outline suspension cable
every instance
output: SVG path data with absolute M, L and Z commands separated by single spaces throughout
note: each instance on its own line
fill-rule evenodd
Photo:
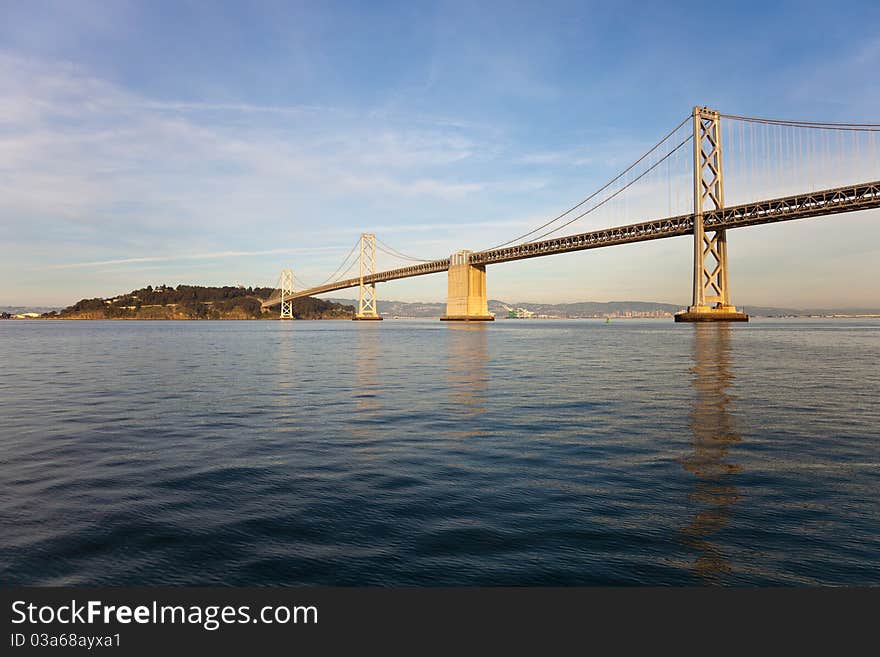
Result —
M 281 276 L 279 275 L 272 288 L 272 291 L 266 301 L 270 301 L 274 299 L 276 295 L 280 296 L 281 280 Z
M 325 280 L 315 287 L 323 285 L 335 280 L 339 280 L 344 274 L 342 276 L 338 276 L 339 273 L 347 264 L 349 268 L 344 272 L 346 273 L 350 270 L 352 265 L 357 261 L 357 257 L 349 266 L 348 261 L 360 244 L 360 238 L 359 238 L 354 244 L 337 269 Z
M 333 282 L 337 282 L 343 280 L 355 266 L 359 264 L 359 258 L 355 258 L 344 272 L 336 278 Z M 320 284 L 323 285 L 327 282 Z
M 560 225 L 536 237 L 533 241 L 538 241 L 558 231 L 606 204 L 607 203 L 652 171 L 686 144 L 693 139 L 693 135 L 689 135 L 683 140 L 673 149 L 639 175 L 615 192 L 579 215 Z
M 720 114 L 721 117 L 733 120 L 762 124 L 832 130 L 842 130 L 872 132 L 876 132 L 880 131 L 880 124 L 862 123 L 844 123 L 772 119 L 757 117 L 750 117 L 727 114 Z
M 379 249 L 389 255 L 395 256 L 402 259 L 417 262 L 430 262 L 430 260 L 418 258 L 407 255 L 392 247 L 377 237 L 375 238 Z
M 497 249 L 522 240 L 547 227 L 569 214 L 597 196 L 628 173 L 656 150 L 692 118 L 690 114 L 672 130 L 637 160 L 611 180 L 589 196 L 556 217 L 530 231 L 487 250 Z M 564 226 L 572 222 L 567 222 Z
M 313 286 L 308 284 L 304 281 L 297 275 L 294 273 L 293 277 L 296 282 L 297 282 L 301 285 L 303 289 L 308 289 L 313 287 L 317 287 L 318 286 Z
M 388 250 L 382 246 L 377 244 L 377 250 L 395 259 L 396 259 L 414 262 L 428 262 L 430 261 L 413 258 L 403 256 L 395 252 Z

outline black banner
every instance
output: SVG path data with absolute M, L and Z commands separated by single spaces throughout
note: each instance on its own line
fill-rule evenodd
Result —
M 656 589 L 536 588 L 374 589 L 362 588 L 25 588 L 1 589 L 4 629 L 2 654 L 90 652 L 100 654 L 139 655 L 196 651 L 200 654 L 254 654 L 279 651 L 327 654 L 355 650 L 420 653 L 427 649 L 470 653 L 478 649 L 495 652 L 512 649 L 548 653 L 643 649 L 663 646 L 713 651 L 723 646 L 749 649 L 773 644 L 790 649 L 795 645 L 839 650 L 869 637 L 880 594 L 880 589 Z

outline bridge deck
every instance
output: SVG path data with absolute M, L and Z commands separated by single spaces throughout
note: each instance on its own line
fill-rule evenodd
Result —
M 704 213 L 704 229 L 709 231 L 742 227 L 871 209 L 880 208 L 880 181 L 871 182 L 737 205 Z M 686 214 L 529 243 L 472 253 L 470 263 L 486 265 L 569 252 L 692 234 L 694 225 L 694 214 Z M 446 258 L 421 264 L 380 272 L 364 277 L 364 283 L 375 283 L 441 272 L 449 269 L 450 259 Z M 296 292 L 291 298 L 299 298 L 359 286 L 362 279 L 356 277 Z M 264 308 L 280 305 L 280 298 L 273 297 L 263 303 Z

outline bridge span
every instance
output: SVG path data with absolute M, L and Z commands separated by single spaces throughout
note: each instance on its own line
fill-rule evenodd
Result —
M 292 317 L 290 300 L 355 287 L 360 288 L 359 310 L 354 319 L 381 319 L 376 311 L 376 283 L 448 271 L 449 276 L 446 320 L 485 321 L 495 319 L 488 313 L 486 287 L 486 266 L 505 262 L 686 235 L 694 235 L 694 273 L 693 302 L 686 312 L 676 314 L 676 321 L 747 321 L 748 317 L 731 305 L 728 293 L 726 231 L 730 229 L 880 208 L 880 180 L 876 180 L 729 206 L 724 205 L 721 149 L 720 112 L 697 107 L 692 112 L 693 134 L 669 152 L 673 153 L 688 141 L 694 143 L 694 212 L 559 237 L 518 243 L 481 251 L 459 251 L 449 257 L 377 272 L 375 268 L 376 237 L 369 233 L 362 234 L 360 241 L 360 275 L 303 289 L 294 289 L 292 272 L 285 270 L 280 289 L 262 304 L 264 308 L 282 307 L 282 317 Z M 816 124 L 821 129 L 880 131 L 880 124 Z

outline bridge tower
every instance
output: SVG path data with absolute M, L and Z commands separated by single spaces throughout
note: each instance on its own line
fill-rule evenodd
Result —
M 450 257 L 450 265 L 448 271 L 448 284 L 447 307 L 446 315 L 441 317 L 441 321 L 494 321 L 494 315 L 489 314 L 487 302 L 486 281 L 486 266 L 471 264 L 470 259 L 471 251 L 463 250 L 455 253 Z
M 371 320 L 375 321 L 384 319 L 377 313 L 377 303 L 376 286 L 374 282 L 365 284 L 364 278 L 375 274 L 376 266 L 376 255 L 375 234 L 362 233 L 360 240 L 360 260 L 359 303 L 358 312 L 353 316 L 352 320 Z
M 693 113 L 694 201 L 694 269 L 692 305 L 685 311 L 675 315 L 675 322 L 731 321 L 748 321 L 748 316 L 731 305 L 729 299 L 727 242 L 725 230 L 705 231 L 703 225 L 704 212 L 724 208 L 724 194 L 720 116 L 719 112 L 705 107 L 694 107 Z
M 281 273 L 280 289 L 281 293 L 280 315 L 280 319 L 293 319 L 292 305 L 294 289 L 294 279 L 292 269 L 283 269 Z

